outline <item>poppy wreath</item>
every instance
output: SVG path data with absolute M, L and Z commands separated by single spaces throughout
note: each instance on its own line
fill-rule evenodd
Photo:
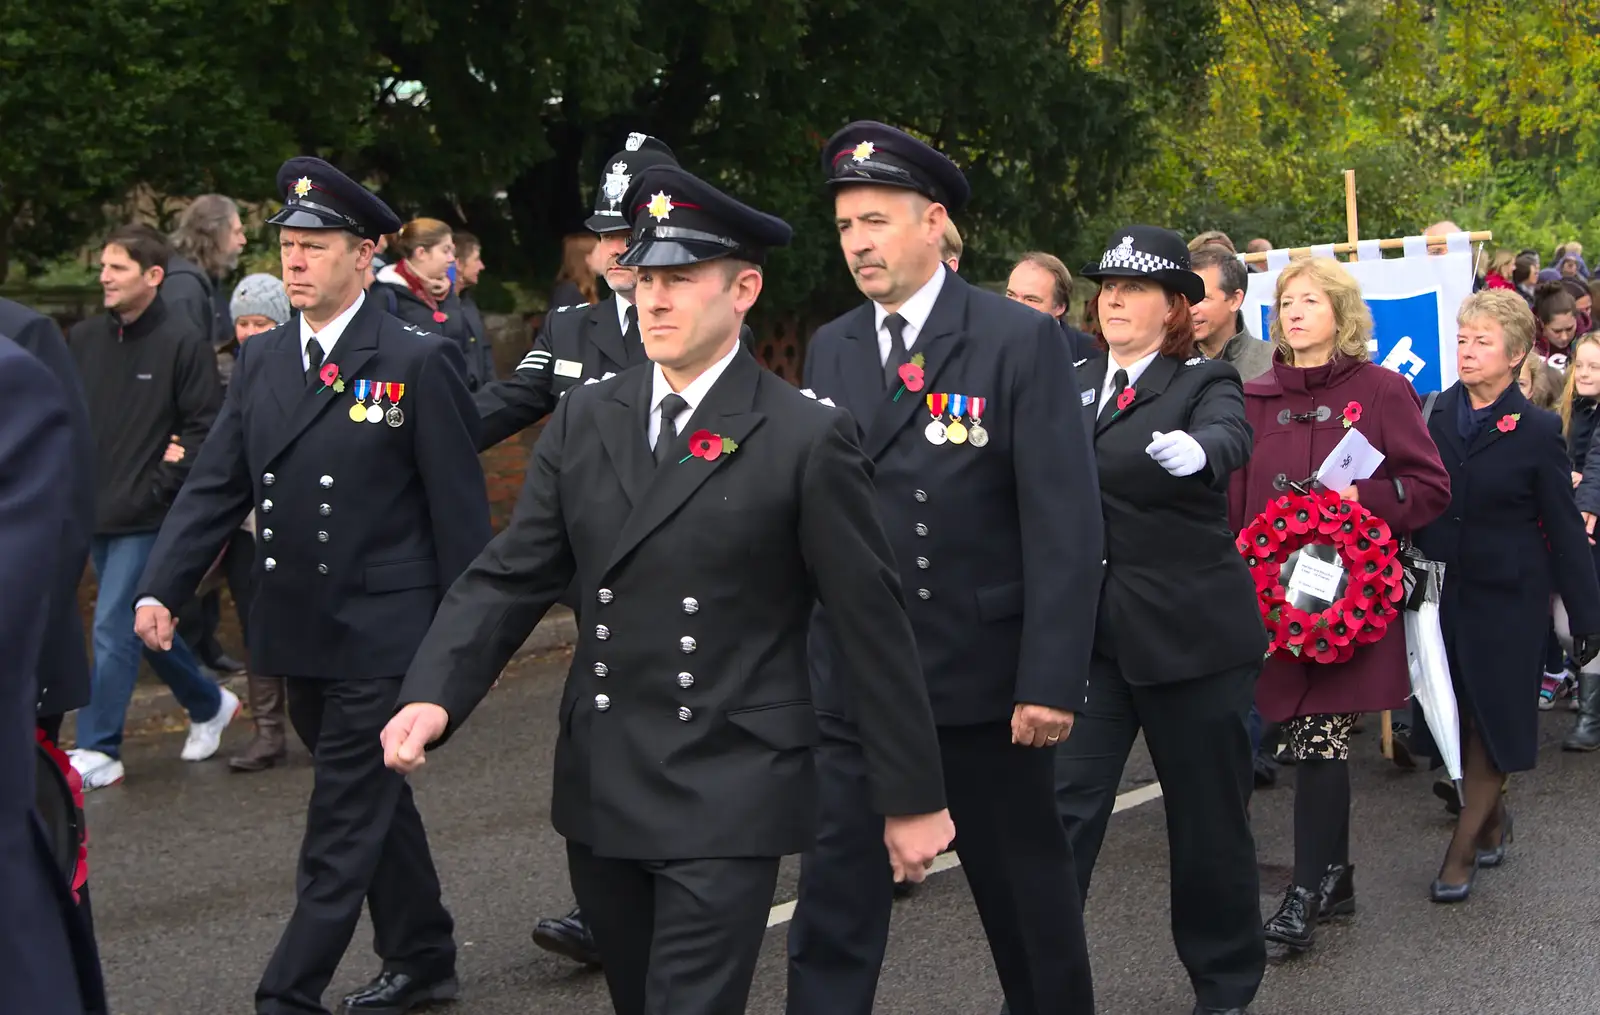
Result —
M 1268 655 L 1322 663 L 1349 661 L 1358 647 L 1378 642 L 1398 615 L 1403 592 L 1399 546 L 1387 523 L 1358 503 L 1344 500 L 1337 492 L 1320 490 L 1309 494 L 1287 494 L 1277 497 L 1240 532 L 1236 543 L 1254 578 L 1259 608 L 1272 641 Z M 1328 608 L 1315 614 L 1291 606 L 1280 574 L 1291 553 L 1312 544 L 1333 545 L 1350 575 L 1343 595 Z

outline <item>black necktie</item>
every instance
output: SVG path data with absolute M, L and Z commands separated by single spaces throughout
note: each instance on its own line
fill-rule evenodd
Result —
M 1110 396 L 1104 401 L 1114 407 L 1119 395 L 1128 387 L 1129 380 L 1126 370 L 1120 368 L 1115 371 L 1112 380 L 1112 386 Z M 1106 406 L 1102 404 L 1101 411 L 1104 412 Z
M 675 393 L 670 393 L 663 398 L 660 407 L 661 425 L 657 438 L 654 451 L 657 464 L 664 463 L 672 454 L 677 434 L 676 417 L 689 405 L 683 397 Z
M 624 330 L 625 344 L 631 357 L 636 350 L 642 349 L 642 340 L 638 322 L 638 312 L 636 306 L 630 304 L 626 309 L 625 314 L 626 325 Z
M 886 390 L 897 390 L 902 382 L 899 376 L 899 367 L 909 362 L 909 352 L 904 341 L 904 329 L 907 321 L 896 312 L 885 317 L 884 324 L 890 338 L 890 346 L 884 369 L 884 381 Z
M 321 343 L 313 336 L 306 342 L 306 352 L 309 364 L 306 371 L 307 386 L 319 380 L 318 373 L 324 358 L 324 352 Z

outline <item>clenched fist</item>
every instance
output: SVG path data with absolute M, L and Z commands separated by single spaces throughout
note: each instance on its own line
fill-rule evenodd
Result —
M 884 839 L 889 854 L 895 882 L 922 882 L 938 854 L 950 844 L 956 832 L 947 809 L 937 812 L 919 815 L 886 817 Z
M 137 635 L 146 647 L 153 651 L 169 651 L 172 647 L 175 627 L 172 615 L 166 607 L 158 604 L 149 604 L 136 609 L 134 629 Z
M 438 739 L 446 730 L 449 720 L 448 714 L 444 708 L 430 703 L 412 703 L 403 707 L 387 724 L 380 735 L 386 767 L 409 775 L 426 762 L 425 750 L 427 745 Z

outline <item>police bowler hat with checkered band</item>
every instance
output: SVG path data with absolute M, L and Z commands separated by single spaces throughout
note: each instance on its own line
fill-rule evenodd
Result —
M 283 163 L 277 175 L 277 189 L 285 198 L 285 206 L 268 220 L 268 224 L 306 230 L 343 230 L 376 242 L 381 236 L 398 231 L 402 222 L 385 202 L 324 160 L 313 157 L 294 157 Z
M 1158 282 L 1165 288 L 1185 296 L 1193 306 L 1205 298 L 1204 280 L 1192 270 L 1188 247 L 1179 234 L 1163 228 L 1141 225 L 1133 225 L 1114 231 L 1100 260 L 1084 267 L 1080 272 L 1083 277 L 1098 281 L 1108 277 L 1148 277 Z
M 729 257 L 761 265 L 769 248 L 787 246 L 793 237 L 791 227 L 783 220 L 743 204 L 674 164 L 657 164 L 634 177 L 623 200 L 624 212 L 633 226 L 631 244 L 618 261 L 619 265 L 644 268 L 685 265 Z

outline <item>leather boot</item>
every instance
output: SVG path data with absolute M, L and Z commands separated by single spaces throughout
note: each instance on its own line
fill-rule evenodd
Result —
M 251 675 L 247 679 L 247 699 L 256 730 L 255 736 L 243 752 L 229 760 L 230 769 L 240 772 L 254 772 L 266 770 L 285 760 L 287 755 L 285 721 L 286 710 L 284 679 Z
M 1589 752 L 1600 749 L 1600 674 L 1581 673 L 1579 677 L 1579 686 L 1577 697 L 1579 704 L 1579 715 L 1576 726 L 1563 744 L 1563 750 Z
M 1354 864 L 1335 864 L 1328 867 L 1320 885 L 1318 922 L 1326 922 L 1335 917 L 1353 914 L 1356 908 L 1353 881 Z
M 1286 891 L 1284 900 L 1276 914 L 1265 923 L 1264 932 L 1267 940 L 1285 945 L 1293 952 L 1303 952 L 1310 949 L 1314 941 L 1319 909 L 1319 890 L 1292 885 Z

